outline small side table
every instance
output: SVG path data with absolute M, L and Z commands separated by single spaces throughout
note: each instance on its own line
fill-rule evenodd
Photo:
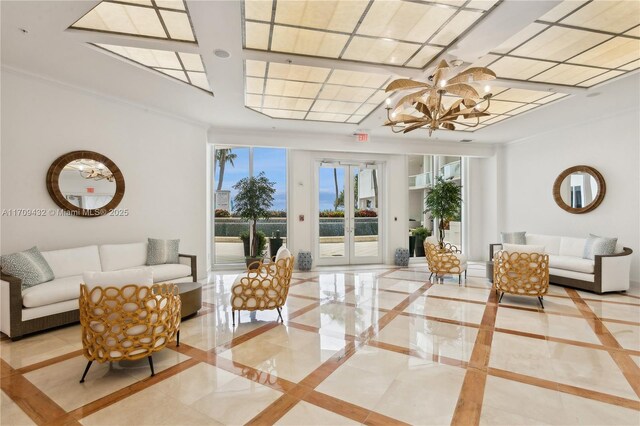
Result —
M 489 282 L 493 283 L 494 266 L 494 262 L 493 261 L 489 261 L 487 262 L 486 263 L 486 277 L 489 281 Z

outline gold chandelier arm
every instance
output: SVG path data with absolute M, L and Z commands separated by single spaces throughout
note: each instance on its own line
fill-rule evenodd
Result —
M 476 117 L 476 123 L 471 125 L 466 123 L 455 121 L 451 121 L 449 122 L 465 126 L 471 128 L 478 126 L 480 124 L 479 119 L 479 117 Z

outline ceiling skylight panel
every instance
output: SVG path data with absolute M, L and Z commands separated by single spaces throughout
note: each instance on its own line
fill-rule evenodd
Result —
M 513 110 L 524 105 L 523 103 L 492 100 L 490 104 L 489 111 L 494 114 L 504 114 L 508 113 Z
M 626 35 L 636 37 L 640 37 L 640 25 L 624 33 Z
M 278 0 L 275 18 L 275 22 L 296 26 L 313 28 L 324 30 L 346 32 L 351 33 L 355 28 L 359 20 L 367 6 L 369 0 L 332 1 L 302 0 Z
M 503 57 L 490 65 L 491 69 L 497 74 L 498 78 L 505 78 L 525 80 L 547 69 L 551 68 L 554 64 L 552 63 L 527 59 L 507 57 Z
M 315 98 L 322 86 L 320 84 L 272 79 L 267 79 L 265 94 L 272 95 L 290 97 Z
M 342 57 L 343 59 L 347 59 L 375 63 L 382 63 L 396 65 L 402 65 L 417 51 L 420 46 L 415 44 L 411 44 L 383 39 L 374 39 L 355 36 L 352 40 Z
M 461 10 L 450 21 L 445 24 L 444 28 L 440 29 L 434 37 L 428 42 L 432 44 L 447 45 L 452 42 L 464 32 L 479 19 L 483 16 L 483 12 Z
M 454 14 L 456 10 L 451 8 L 445 8 L 416 3 L 397 0 L 390 1 L 386 0 L 376 0 L 370 8 L 357 32 L 359 34 L 391 39 L 424 43 Z
M 334 70 L 326 83 L 333 84 L 374 88 L 380 88 L 385 84 L 390 77 L 389 75 L 361 72 L 342 70 Z
M 247 60 L 245 62 L 245 72 L 247 76 L 258 77 L 264 77 L 266 72 L 266 62 L 263 61 Z
M 96 47 L 113 53 L 125 59 L 162 73 L 189 84 L 202 89 L 210 93 L 211 91 L 205 72 L 205 68 L 199 55 L 190 53 L 141 48 L 103 44 L 95 44 Z
M 549 26 L 542 24 L 536 23 L 532 23 L 519 32 L 505 41 L 497 47 L 492 49 L 492 52 L 499 53 L 507 53 L 520 45 L 524 43 L 547 28 Z
M 303 111 L 294 111 L 278 109 L 271 109 L 263 108 L 262 111 L 265 114 L 274 118 L 295 119 L 301 120 L 304 119 L 307 113 Z
M 613 78 L 617 77 L 625 73 L 622 71 L 618 71 L 612 70 L 590 79 L 582 82 L 577 85 L 585 87 L 590 87 Z
M 539 104 L 531 103 L 530 104 L 526 104 L 522 106 L 512 110 L 508 112 L 508 115 L 510 115 L 514 116 L 530 110 L 536 108 L 540 106 Z
M 605 1 L 594 1 L 577 10 L 567 17 L 559 21 L 563 24 L 573 25 L 581 27 L 617 33 L 623 32 L 635 26 L 640 24 L 640 4 L 635 0 L 626 0 L 616 1 L 609 0 Z
M 271 50 L 305 55 L 338 58 L 349 38 L 347 35 L 330 33 L 318 31 L 293 28 L 275 25 L 273 30 Z
M 640 57 L 640 40 L 621 37 L 616 37 L 591 49 L 568 61 L 572 63 L 610 68 L 616 68 L 636 59 Z
M 258 108 L 262 107 L 262 98 L 264 98 L 260 95 L 250 94 L 246 94 L 245 97 L 245 105 L 249 107 Z
M 406 66 L 418 68 L 422 68 L 431 60 L 442 51 L 442 48 L 426 45 L 409 60 L 406 64 Z
M 610 36 L 593 32 L 562 28 L 563 27 L 551 27 L 513 51 L 511 54 L 530 58 L 534 58 L 558 61 L 564 61 L 610 38 Z
M 579 8 L 589 0 L 564 0 L 564 1 L 548 12 L 539 19 L 545 21 L 552 22 L 556 22 L 574 11 Z
M 575 65 L 560 64 L 530 79 L 533 81 L 540 81 L 549 83 L 569 85 L 574 85 L 603 73 L 603 70 L 594 68 Z
M 279 109 L 283 109 L 301 111 L 308 111 L 312 104 L 313 104 L 313 100 L 307 99 L 284 97 L 270 96 L 265 96 L 263 106 L 264 108 Z
M 244 13 L 245 19 L 262 21 L 267 22 L 271 21 L 273 3 L 272 0 L 244 0 Z
M 358 123 L 366 117 L 363 115 L 353 115 L 346 121 L 349 123 L 353 123 L 357 124 Z
M 344 122 L 349 118 L 349 114 L 336 114 L 332 113 L 314 112 L 309 112 L 306 117 L 307 120 L 318 121 L 342 122 Z
M 345 101 L 356 102 L 365 102 L 375 93 L 375 89 L 353 87 L 333 85 L 325 85 L 322 89 L 318 96 L 319 99 L 325 99 Z
M 351 115 L 351 114 L 355 113 L 358 108 L 359 104 L 355 103 L 344 102 L 338 101 L 320 100 L 316 100 L 311 110 L 315 112 L 320 112 L 335 113 Z
M 510 88 L 496 95 L 494 95 L 492 99 L 511 101 L 528 103 L 535 102 L 539 100 L 548 96 L 550 92 L 537 91 L 522 89 L 514 88 Z
M 264 50 L 268 50 L 269 42 L 270 26 L 266 24 L 250 22 L 245 22 L 245 45 L 247 48 Z
M 627 71 L 636 70 L 634 69 L 640 68 L 640 60 L 637 60 L 620 67 L 620 69 Z
M 262 78 L 247 77 L 245 83 L 245 89 L 247 93 L 262 94 L 264 89 L 264 79 Z
M 168 32 L 171 39 L 179 40 L 194 41 L 195 39 L 188 16 L 184 13 L 172 11 L 161 10 L 160 12 Z
M 186 9 L 182 1 L 148 2 L 121 1 L 115 2 L 105 0 L 100 3 L 72 25 L 71 28 L 114 33 L 146 37 L 159 38 L 195 42 L 195 38 Z
M 321 83 L 325 81 L 331 70 L 327 68 L 314 67 L 288 64 L 276 63 L 272 62 L 269 67 L 268 77 L 271 78 L 312 82 L 317 82 Z

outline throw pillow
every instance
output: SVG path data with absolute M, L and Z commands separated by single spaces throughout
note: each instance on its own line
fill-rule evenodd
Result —
M 53 272 L 49 265 L 40 252 L 35 246 L 30 249 L 22 252 L 0 256 L 0 265 L 3 272 L 18 278 L 22 279 L 22 290 L 32 287 L 39 284 L 53 280 L 55 277 Z
M 596 255 L 609 255 L 614 254 L 617 242 L 617 238 L 601 237 L 596 235 L 590 234 L 586 241 L 584 251 L 583 258 L 594 260 Z
M 520 253 L 538 253 L 545 254 L 545 246 L 539 245 L 531 245 L 509 244 L 502 244 L 502 250 L 511 253 L 517 252 Z
M 180 240 L 165 240 L 148 238 L 147 257 L 147 265 L 172 264 L 179 264 L 179 258 L 178 253 Z
M 513 244 L 526 245 L 526 238 L 525 236 L 526 232 L 501 232 L 501 242 L 504 243 Z

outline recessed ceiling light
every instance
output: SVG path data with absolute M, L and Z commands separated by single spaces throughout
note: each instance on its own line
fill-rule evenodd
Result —
M 213 53 L 217 57 L 225 59 L 230 57 L 230 53 L 227 51 L 223 49 L 215 49 Z

